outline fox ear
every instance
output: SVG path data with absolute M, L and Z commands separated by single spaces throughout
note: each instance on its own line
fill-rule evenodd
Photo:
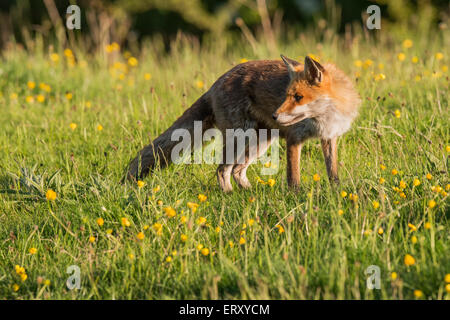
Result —
M 281 58 L 287 67 L 289 74 L 289 75 L 292 80 L 296 76 L 297 72 L 292 64 L 289 60 L 292 60 L 282 55 L 281 54 Z
M 312 85 L 316 84 L 316 85 L 321 83 L 323 79 L 323 73 L 325 70 L 323 66 L 319 63 L 308 56 L 306 56 L 305 59 L 305 65 L 304 70 L 306 77 L 306 78 Z

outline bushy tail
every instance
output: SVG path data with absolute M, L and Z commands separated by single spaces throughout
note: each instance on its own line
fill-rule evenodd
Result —
M 147 176 L 151 170 L 158 165 L 162 168 L 171 163 L 171 151 L 180 141 L 172 141 L 171 137 L 174 130 L 183 128 L 189 131 L 193 141 L 194 121 L 202 121 L 202 133 L 206 130 L 213 127 L 214 123 L 214 119 L 210 102 L 206 95 L 206 94 L 201 97 L 188 109 L 184 112 L 182 116 L 175 121 L 170 128 L 169 128 L 151 143 L 142 149 L 138 154 L 131 162 L 129 166 L 128 179 L 133 180 Z

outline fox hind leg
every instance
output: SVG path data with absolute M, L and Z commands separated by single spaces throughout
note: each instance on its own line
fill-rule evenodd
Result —
M 250 188 L 251 184 L 248 179 L 246 175 L 247 170 L 250 164 L 251 164 L 258 158 L 265 153 L 273 141 L 269 137 L 264 141 L 260 141 L 260 135 L 255 143 L 246 145 L 245 152 L 241 155 L 237 164 L 235 164 L 232 171 L 234 179 L 239 186 L 243 188 Z

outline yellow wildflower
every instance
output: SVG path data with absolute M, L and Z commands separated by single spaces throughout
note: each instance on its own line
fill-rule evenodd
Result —
M 132 67 L 136 67 L 138 64 L 138 60 L 134 57 L 130 57 L 128 60 L 128 64 Z
M 144 182 L 140 180 L 138 180 L 137 183 L 138 188 L 141 188 L 145 186 L 145 182 Z
M 126 217 L 122 217 L 121 219 L 121 223 L 123 227 L 128 227 L 132 224 L 130 222 Z
M 55 192 L 51 189 L 49 189 L 46 193 L 46 199 L 50 201 L 54 201 L 56 198 L 57 197 L 56 192 Z
M 421 298 L 423 296 L 423 292 L 420 290 L 414 290 L 414 296 L 417 298 Z
M 430 200 L 428 203 L 428 207 L 432 209 L 433 208 L 436 206 L 436 202 L 434 200 Z
M 411 48 L 413 45 L 413 41 L 409 39 L 405 39 L 402 44 L 402 46 L 406 49 Z
M 146 237 L 145 236 L 143 232 L 139 232 L 136 237 L 137 237 L 138 240 L 142 240 Z
M 406 254 L 404 258 L 404 264 L 407 266 L 411 266 L 415 264 L 415 259 L 410 254 Z
M 167 217 L 171 218 L 175 216 L 176 216 L 176 211 L 171 207 L 168 207 L 164 208 L 164 210 L 165 212 Z
M 444 57 L 443 53 L 439 52 L 438 51 L 435 55 L 436 60 L 442 60 Z
M 104 219 L 100 217 L 100 219 L 99 217 L 96 221 L 97 225 L 101 227 L 101 225 L 102 227 L 104 223 Z

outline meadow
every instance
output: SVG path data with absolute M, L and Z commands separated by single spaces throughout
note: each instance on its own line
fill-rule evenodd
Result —
M 209 39 L 200 46 L 193 38 L 180 37 L 172 43 L 170 52 L 165 52 L 162 41 L 157 38 L 129 51 L 114 42 L 92 54 L 77 46 L 50 45 L 39 36 L 24 46 L 12 45 L 1 54 L 0 66 L 0 299 L 450 299 L 449 167 L 450 143 L 449 120 L 449 58 L 450 34 L 442 29 L 421 35 L 416 29 L 381 33 L 377 40 L 358 33 L 350 40 L 331 32 L 291 35 L 289 41 L 279 41 L 278 52 L 269 52 L 261 42 L 253 48 L 242 39 Z M 139 183 L 122 183 L 129 162 L 141 148 L 163 131 L 221 75 L 236 64 L 252 59 L 278 59 L 280 53 L 302 61 L 307 54 L 320 60 L 334 62 L 354 79 L 363 101 L 359 116 L 348 133 L 339 140 L 340 186 L 334 189 L 329 185 L 319 141 L 308 141 L 302 151 L 300 191 L 295 192 L 286 188 L 285 143 L 281 140 L 280 169 L 274 176 L 260 176 L 261 164 L 252 165 L 248 172 L 253 189 L 223 194 L 217 185 L 214 165 L 173 165 L 164 171 L 158 170 Z M 365 270 L 373 264 L 380 268 L 380 290 L 367 289 Z M 80 289 L 69 290 L 67 268 L 73 265 L 80 267 Z

